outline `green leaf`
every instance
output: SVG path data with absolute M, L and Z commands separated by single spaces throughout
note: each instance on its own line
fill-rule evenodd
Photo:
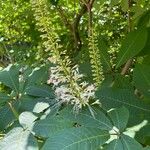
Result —
M 109 133 L 96 128 L 92 128 L 78 127 L 80 128 L 75 128 L 67 129 L 58 133 L 58 134 L 53 136 L 49 138 L 48 139 L 45 143 L 42 149 L 43 150 L 48 150 L 49 148 L 52 150 L 93 150 L 97 149 L 100 145 L 104 144 L 109 138 Z
M 141 90 L 142 93 L 149 97 L 150 97 L 150 69 L 148 65 L 142 64 L 137 64 L 134 69 L 133 74 L 133 79 L 136 87 L 140 90 Z
M 84 79 L 90 81 L 88 82 L 92 82 L 93 81 L 91 69 L 91 65 L 89 61 L 85 61 L 87 62 L 82 63 L 79 65 L 79 69 L 81 74 L 84 74 L 84 78 L 83 76 Z
M 110 61 L 110 58 L 108 52 L 108 48 L 105 42 L 102 38 L 99 38 L 98 41 L 98 46 L 100 53 L 101 58 L 101 62 L 104 68 L 108 70 L 111 70 L 112 69 Z
M 117 68 L 121 66 L 123 64 L 128 60 L 136 55 L 144 48 L 147 38 L 147 31 L 144 27 L 144 29 L 140 29 L 130 32 L 122 43 L 120 50 L 118 54 L 117 62 L 116 67 Z
M 10 98 L 7 94 L 3 93 L 0 93 L 0 105 L 8 101 L 9 100 L 11 100 L 11 96 Z
M 113 6 L 119 4 L 120 0 L 111 0 L 111 6 Z
M 143 150 L 150 150 L 150 146 L 146 146 L 148 147 L 143 148 Z
M 135 137 L 139 142 L 142 143 L 143 145 L 147 145 L 147 140 L 150 142 L 150 123 L 146 124 L 147 125 L 140 129 L 140 131 L 138 131 L 136 134 Z M 149 143 L 150 144 L 150 143 Z
M 144 47 L 140 52 L 138 55 L 139 56 L 150 55 L 150 26 L 148 29 L 147 27 L 148 33 L 147 41 Z M 149 12 L 149 14 L 150 14 L 150 13 Z M 149 16 L 149 18 L 150 18 L 150 17 Z
M 0 130 L 4 130 L 5 129 L 12 123 L 16 120 L 16 119 L 13 113 L 8 105 L 9 104 L 5 105 L 4 107 L 0 108 Z M 12 104 L 15 109 L 18 110 L 17 105 L 18 104 L 14 103 Z
M 0 141 L 0 149 L 3 150 L 38 150 L 38 147 L 36 139 L 31 135 L 29 131 L 22 129 L 24 128 L 18 127 L 13 129 Z
M 29 95 L 39 97 L 49 97 L 54 99 L 54 94 L 52 93 L 52 89 L 48 86 L 31 86 L 27 87 L 25 91 L 27 95 Z
M 105 149 L 104 147 L 104 150 L 142 150 L 142 147 L 137 141 L 130 137 L 125 135 L 121 135 L 120 138 L 116 139 L 117 140 L 114 140 L 107 145 Z
M 124 107 L 120 107 L 122 108 L 118 108 L 113 110 L 109 112 L 109 114 L 114 124 L 114 126 L 118 128 L 121 132 L 125 130 L 123 129 L 125 129 L 128 122 L 129 116 L 129 111 Z
M 134 91 L 125 89 L 118 89 L 108 88 L 104 88 L 102 89 L 98 89 L 96 93 L 96 95 L 100 100 L 102 104 L 102 107 L 108 110 L 113 108 L 125 106 L 129 111 L 131 115 L 130 114 L 129 120 L 129 124 L 134 125 L 141 123 L 144 119 L 150 120 L 150 106 L 146 104 L 135 96 L 134 93 Z
M 53 117 L 55 116 L 51 116 L 47 117 L 47 118 L 36 122 L 34 126 L 33 131 L 34 131 L 36 135 L 47 138 L 48 137 L 50 137 L 60 131 L 64 129 L 67 129 L 73 127 L 74 123 L 71 121 L 70 121 L 67 119 L 57 116 Z
M 57 6 L 59 1 L 60 0 L 50 0 L 51 4 L 55 6 Z
M 121 0 L 121 6 L 122 10 L 126 12 L 127 10 L 128 12 L 128 0 Z
M 46 66 L 41 66 L 43 67 L 38 67 L 32 70 L 31 74 L 29 74 L 29 75 L 26 82 L 26 86 L 32 86 L 30 85 L 40 84 L 42 81 L 42 83 L 46 83 L 48 78 L 48 67 Z
M 114 80 L 111 85 L 112 85 L 113 88 L 124 89 L 132 89 L 133 91 L 133 87 L 130 81 L 130 78 L 119 74 L 115 74 L 114 78 L 116 78 L 112 80 Z
M 9 87 L 17 93 L 19 92 L 19 71 L 17 67 L 15 66 L 9 65 L 8 67 L 0 71 L 0 82 L 1 82 L 5 85 Z
M 140 18 L 138 22 L 138 26 L 142 27 L 140 26 L 150 27 L 150 10 L 146 10 L 148 11 L 144 11 L 144 12 Z
M 55 99 L 47 98 L 41 98 L 43 97 L 39 98 L 36 98 L 25 95 L 23 96 L 19 99 L 19 106 L 20 106 L 19 108 L 21 112 L 26 111 L 31 111 L 31 113 L 34 109 L 34 112 L 39 113 L 40 110 L 44 111 L 42 109 L 42 108 L 46 108 L 45 109 L 52 105 L 54 105 L 55 101 L 56 103 Z M 40 103 L 41 105 L 38 109 L 36 105 L 39 105 Z
M 75 115 L 72 110 L 71 108 L 67 108 L 60 112 L 60 115 L 64 117 L 64 118 L 68 118 L 68 119 L 73 121 L 80 125 L 87 127 L 99 128 L 100 129 L 106 130 L 110 130 L 114 127 L 113 126 L 111 122 L 107 116 L 102 112 L 100 107 L 98 108 L 96 108 L 92 107 L 94 112 L 94 118 L 91 114 L 88 108 L 83 109 L 79 114 Z

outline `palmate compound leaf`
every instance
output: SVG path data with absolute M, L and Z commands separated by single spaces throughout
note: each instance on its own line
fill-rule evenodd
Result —
M 125 89 L 121 89 L 107 88 L 101 88 L 97 90 L 96 95 L 100 100 L 104 109 L 108 110 L 112 108 L 120 107 L 125 106 L 129 111 L 130 112 L 129 123 L 132 126 L 140 123 L 144 120 L 146 120 L 150 121 L 150 106 L 146 105 L 143 101 L 139 100 L 134 94 L 134 91 Z
M 110 111 L 109 114 L 113 122 L 115 127 L 118 127 L 116 128 L 120 130 L 118 131 L 122 131 L 121 132 L 125 130 L 123 129 L 125 129 L 128 122 L 129 116 L 129 111 L 124 107 L 120 107 L 122 108 L 118 108 Z
M 24 129 L 20 127 L 17 127 L 13 129 L 1 140 L 0 141 L 0 150 L 38 150 L 38 145 L 36 140 L 32 134 L 29 134 L 31 133 L 27 130 L 24 130 Z
M 93 150 L 97 149 L 100 145 L 104 144 L 109 138 L 109 133 L 106 131 L 101 130 L 97 128 L 91 128 L 79 127 L 77 128 L 73 128 L 64 130 L 53 136 L 47 139 L 42 149 L 43 150 Z
M 147 39 L 147 30 L 145 28 L 141 28 L 143 29 L 140 29 L 130 32 L 125 39 L 122 44 L 119 52 L 118 55 L 116 67 L 117 68 L 121 66 L 123 64 L 128 60 L 138 54 L 144 47 L 146 43 Z
M 0 82 L 9 87 L 17 93 L 19 92 L 19 71 L 18 67 L 10 65 L 8 67 L 0 71 Z
M 49 115 L 46 119 L 38 121 L 35 124 L 33 130 L 34 131 L 36 135 L 44 137 L 50 137 L 55 134 L 67 128 L 72 128 L 77 126 L 81 126 L 95 128 L 106 130 L 112 130 L 113 126 L 109 119 L 110 118 L 107 118 L 105 114 L 98 109 L 94 109 L 95 111 L 95 118 L 93 117 L 87 108 L 82 110 L 78 115 L 73 113 L 72 109 L 73 108 L 68 106 L 68 107 L 59 112 L 59 115 L 53 116 Z
M 143 149 L 141 145 L 135 140 L 132 138 L 126 135 L 122 134 L 119 138 L 114 140 L 107 145 L 104 149 L 105 150 L 141 150 Z

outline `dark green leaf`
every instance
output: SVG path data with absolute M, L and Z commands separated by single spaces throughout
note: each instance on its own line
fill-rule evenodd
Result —
M 17 93 L 19 92 L 19 71 L 17 67 L 10 65 L 8 67 L 0 71 L 0 82 L 1 82 L 5 85 L 9 87 Z
M 99 109 L 101 108 L 94 108 L 93 106 L 94 118 L 91 114 L 88 108 L 83 109 L 79 114 L 75 115 L 72 110 L 73 109 L 68 108 L 64 109 L 61 113 L 60 111 L 60 115 L 64 117 L 64 118 L 68 118 L 68 119 L 73 121 L 79 124 L 80 125 L 87 127 L 100 128 L 98 129 L 110 130 L 114 127 L 113 126 L 111 122 L 107 116 Z
M 58 133 L 58 134 L 51 137 L 46 141 L 42 149 L 43 150 L 48 150 L 49 148 L 52 150 L 93 150 L 97 149 L 100 145 L 104 144 L 109 138 L 109 133 L 96 128 L 90 128 L 81 127 L 77 128 L 73 128 L 62 131 Z
M 105 68 L 104 71 L 109 70 L 111 70 L 112 66 L 111 68 L 110 58 L 108 53 L 108 49 L 105 42 L 102 38 L 99 38 L 98 41 L 98 46 L 100 53 L 101 58 L 101 62 L 104 68 Z
M 121 131 L 125 131 L 123 130 L 125 129 L 128 122 L 129 117 L 129 113 L 127 109 L 124 107 L 120 107 L 122 108 L 118 108 L 113 110 L 109 112 L 109 114 L 114 124 L 114 126 L 118 128 L 120 132 Z
M 150 142 L 150 123 L 148 123 L 147 125 L 140 129 L 141 130 L 137 132 L 135 137 L 139 142 L 145 145 L 147 144 L 147 139 Z M 150 144 L 150 143 L 149 144 Z
M 118 139 L 114 140 L 107 145 L 109 146 L 106 146 L 105 150 L 142 150 L 142 146 L 136 141 L 132 138 L 128 136 L 124 135 L 121 135 L 119 139 L 118 137 Z
M 73 127 L 74 122 L 73 124 L 73 122 L 68 120 L 69 119 L 62 118 L 58 116 L 52 117 L 54 116 L 50 116 L 46 118 L 46 119 L 38 121 L 35 124 L 33 130 L 34 131 L 36 135 L 47 138 L 48 137 L 50 137 L 60 131 L 67 128 L 67 129 Z
M 54 99 L 54 94 L 52 93 L 52 89 L 48 86 L 31 86 L 27 87 L 25 91 L 27 95 L 29 95 L 39 97 L 49 97 Z
M 96 93 L 97 96 L 100 100 L 104 109 L 105 107 L 108 110 L 112 108 L 114 108 L 124 106 L 128 109 L 131 115 L 130 116 L 129 120 L 129 124 L 133 125 L 138 124 L 144 120 L 146 119 L 150 120 L 150 106 L 146 105 L 144 102 L 139 99 L 135 97 L 134 92 L 135 91 L 124 89 L 120 89 L 106 88 L 102 88 L 104 89 L 99 89 Z
M 41 82 L 44 83 L 45 81 L 45 84 L 48 78 L 48 67 L 46 66 L 41 66 L 43 67 L 38 67 L 32 70 L 31 75 L 30 73 L 27 79 L 26 84 L 28 86 L 29 86 L 37 84 L 40 84 Z
M 119 74 L 115 74 L 115 77 L 113 78 L 115 78 L 113 82 L 112 83 L 112 87 L 120 89 L 129 89 L 133 90 L 133 87 L 130 81 L 130 78 Z
M 150 55 L 150 26 L 148 29 L 147 27 L 148 33 L 147 41 L 144 47 L 138 55 L 139 56 Z
M 148 65 L 142 64 L 137 64 L 134 69 L 133 74 L 133 78 L 136 88 L 137 88 L 144 94 L 149 97 L 150 97 L 150 69 Z
M 11 96 L 10 98 L 7 94 L 3 93 L 0 93 L 0 105 L 8 101 L 9 100 L 11 100 Z
M 7 128 L 9 124 L 13 123 L 16 119 L 13 113 L 8 105 L 9 104 L 5 105 L 4 107 L 0 108 L 0 130 L 3 130 Z M 14 108 L 15 106 L 16 111 L 17 109 L 16 104 L 12 104 Z
M 143 150 L 150 150 L 150 146 L 146 146 L 148 147 L 143 148 Z

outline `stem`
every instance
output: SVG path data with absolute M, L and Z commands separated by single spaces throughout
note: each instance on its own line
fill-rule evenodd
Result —
M 92 34 L 92 18 L 93 20 L 92 8 L 95 0 L 88 0 L 90 1 L 86 4 L 88 12 L 89 19 L 88 22 L 89 32 L 89 36 L 93 35 Z
M 11 102 L 8 102 L 8 104 L 16 119 L 18 120 L 19 118 L 19 114 L 18 113 L 12 105 Z
M 125 75 L 129 69 L 132 64 L 133 60 L 132 58 L 128 60 L 123 68 L 121 72 L 121 75 Z M 131 17 L 130 10 L 131 4 L 131 0 L 128 0 L 128 13 L 127 11 L 128 16 L 127 21 L 128 19 L 128 32 L 131 32 L 131 27 L 132 29 L 131 24 Z
M 131 0 L 128 0 L 128 13 L 127 11 L 128 17 L 128 32 L 131 32 L 131 17 L 130 10 L 131 4 Z
M 133 59 L 129 59 L 126 63 L 121 72 L 121 75 L 125 75 L 127 72 L 133 61 Z

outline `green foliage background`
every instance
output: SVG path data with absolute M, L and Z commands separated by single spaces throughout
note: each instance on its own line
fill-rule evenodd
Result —
M 1 0 L 0 7 L 0 113 L 0 150 L 13 150 L 17 149 L 22 150 L 92 150 L 146 150 L 150 149 L 150 60 L 150 0 L 144 0 L 59 0 Z

